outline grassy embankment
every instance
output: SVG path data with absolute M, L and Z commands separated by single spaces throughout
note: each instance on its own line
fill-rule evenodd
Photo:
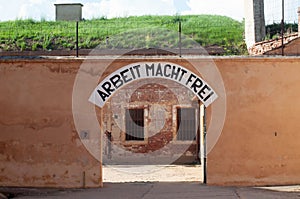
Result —
M 244 54 L 246 49 L 243 37 L 244 29 L 244 24 L 227 17 L 222 16 L 202 15 L 196 15 L 194 16 L 148 16 L 106 19 L 106 18 L 89 20 L 79 22 L 79 47 L 83 49 L 89 49 L 94 48 L 100 44 L 100 48 L 108 48 L 112 49 L 117 48 L 174 48 L 178 47 L 178 23 L 180 20 L 182 24 L 183 44 L 183 48 L 193 48 L 195 45 L 193 41 L 195 41 L 202 46 L 207 46 L 216 45 L 224 48 L 227 54 Z M 76 23 L 63 21 L 56 22 L 52 21 L 36 21 L 28 19 L 29 20 L 20 20 L 0 22 L 0 49 L 5 51 L 46 50 L 75 49 L 75 31 Z

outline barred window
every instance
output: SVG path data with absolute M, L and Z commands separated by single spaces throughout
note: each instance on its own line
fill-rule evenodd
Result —
M 144 140 L 144 109 L 126 109 L 125 121 L 126 131 L 126 135 L 125 140 L 128 141 L 139 141 Z
M 195 109 L 193 108 L 178 108 L 177 111 L 177 140 L 187 141 L 188 140 L 195 140 L 196 138 L 196 126 Z

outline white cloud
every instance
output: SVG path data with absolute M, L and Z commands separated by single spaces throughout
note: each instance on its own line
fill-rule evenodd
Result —
M 55 20 L 55 10 L 54 3 L 83 3 L 83 18 L 89 19 L 104 16 L 109 18 L 118 17 L 149 15 L 175 15 L 177 11 L 183 9 L 176 8 L 175 1 L 176 1 L 178 7 L 178 1 L 184 1 L 181 4 L 186 6 L 185 1 L 191 9 L 180 14 L 215 14 L 226 15 L 234 18 L 240 20 L 244 17 L 243 11 L 243 0 L 233 0 L 227 1 L 219 0 L 10 0 L 6 1 L 2 0 L 0 10 L 0 21 L 13 20 L 17 18 L 32 18 L 38 20 L 42 18 L 49 20 Z
M 28 2 L 35 4 L 41 4 L 45 2 L 42 0 L 31 0 Z
M 87 19 L 98 18 L 102 17 L 103 15 L 100 10 L 101 10 L 101 5 L 100 1 L 98 2 L 89 2 L 84 4 L 82 12 L 83 12 L 83 18 Z
M 20 7 L 24 2 L 23 0 L 10 0 L 8 1 L 1 1 L 0 19 L 2 21 L 10 20 L 14 20 L 17 19 L 18 14 Z
M 207 0 L 188 0 L 187 3 L 190 9 L 189 11 L 184 11 L 180 14 L 186 15 L 191 14 L 211 14 L 228 16 L 237 20 L 241 21 L 244 17 L 244 1 L 242 0 L 232 0 L 228 1 L 220 0 L 209 0 L 209 4 Z
M 82 1 L 80 0 L 55 0 L 53 4 L 57 4 L 70 3 L 82 3 Z
M 22 0 L 16 5 L 20 6 L 17 9 L 17 14 L 15 14 L 15 18 L 19 18 L 26 19 L 31 18 L 37 20 L 45 19 L 48 20 L 54 20 L 55 18 L 55 8 L 54 4 L 65 3 L 80 3 L 83 1 L 79 0 L 33 0 L 25 1 L 27 0 Z
M 23 2 L 20 7 L 18 14 L 18 18 L 27 19 L 27 18 L 31 18 L 36 20 L 40 20 L 43 18 L 49 20 L 53 20 L 54 18 L 54 6 L 52 2 L 48 0 L 30 0 L 29 2 L 27 1 Z
M 176 8 L 174 4 L 173 0 L 119 0 L 102 0 L 100 6 L 100 11 L 102 16 L 107 16 L 108 18 L 119 17 L 130 16 L 153 15 L 172 15 L 176 14 Z

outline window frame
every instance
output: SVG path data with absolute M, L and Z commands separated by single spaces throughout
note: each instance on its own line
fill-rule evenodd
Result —
M 148 142 L 148 115 L 149 111 L 148 110 L 148 106 L 143 106 L 145 105 L 140 106 L 136 105 L 130 105 L 132 106 L 128 106 L 123 109 L 124 113 L 123 116 L 124 114 L 123 122 L 124 120 L 124 131 L 121 136 L 121 140 L 122 140 L 124 144 L 147 144 Z M 143 109 L 144 111 L 144 140 L 126 140 L 126 111 L 129 109 Z
M 179 144 L 182 143 L 193 143 L 193 144 L 197 143 L 197 130 L 199 122 L 198 119 L 198 112 L 197 108 L 194 107 L 190 105 L 176 105 L 172 108 L 173 116 L 172 121 L 173 119 L 173 141 Z M 178 109 L 183 109 L 185 108 L 190 108 L 195 110 L 195 139 L 191 140 L 181 140 L 177 139 L 178 123 Z

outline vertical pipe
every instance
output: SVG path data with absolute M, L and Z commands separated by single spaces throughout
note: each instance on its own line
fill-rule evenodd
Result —
M 201 129 L 202 125 L 201 120 L 202 122 L 201 115 L 201 102 L 199 101 L 198 100 L 197 107 L 198 105 L 196 113 L 197 113 L 196 120 L 197 118 L 197 120 L 196 124 L 198 128 L 195 129 L 197 129 L 196 138 L 196 153 L 197 155 L 196 160 L 201 166 L 201 140 L 200 136 L 202 135 L 201 132 L 202 130 Z
M 78 50 L 79 52 L 78 45 L 78 26 L 79 22 L 77 20 L 76 23 L 76 57 L 80 56 L 79 55 L 79 53 Z
M 108 122 L 107 127 L 106 129 L 108 130 L 108 134 L 107 139 L 108 137 L 107 143 L 108 155 L 108 159 L 111 159 L 112 151 L 112 144 L 111 146 L 112 142 L 111 144 L 112 140 L 112 120 L 113 114 L 111 113 L 112 114 L 108 116 Z M 108 104 L 109 109 L 111 110 L 111 106 L 112 105 Z
M 100 154 L 99 152 L 100 157 L 99 158 L 100 160 L 99 165 L 100 163 L 100 168 L 98 169 L 100 169 L 99 186 L 102 187 L 103 187 L 103 156 L 102 158 L 103 154 L 103 147 L 104 149 L 103 145 L 104 129 L 104 123 L 103 116 L 104 118 L 104 113 L 103 109 L 100 109 L 100 132 L 99 135 L 101 136 L 97 138 L 100 140 L 99 148 Z
M 182 46 L 181 41 L 181 27 L 182 29 L 181 25 L 181 21 L 180 20 L 178 26 L 178 30 L 179 44 L 179 57 L 181 57 L 181 46 L 182 48 L 181 44 Z
M 281 55 L 284 56 L 284 0 L 282 0 L 282 13 L 281 28 Z
M 206 138 L 207 130 L 206 124 L 207 126 L 206 121 L 206 108 L 204 105 L 203 112 L 203 183 L 206 184 L 207 182 L 207 153 L 206 155 L 207 151 L 207 145 L 206 140 L 207 142 Z
M 199 113 L 200 121 L 200 137 L 199 135 L 200 143 L 200 155 L 201 165 L 203 165 L 204 159 L 204 153 L 203 155 L 204 151 L 204 104 L 201 103 L 199 110 L 200 108 L 200 115 Z M 203 174 L 203 169 L 202 171 Z M 201 167 L 203 168 L 203 166 Z

